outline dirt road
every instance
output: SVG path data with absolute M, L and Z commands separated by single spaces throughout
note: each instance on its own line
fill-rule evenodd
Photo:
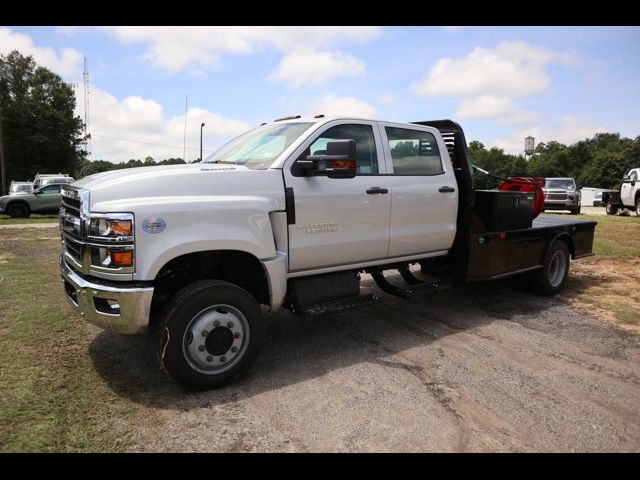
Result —
M 132 451 L 618 451 L 640 451 L 640 335 L 583 314 L 558 299 L 537 298 L 510 282 L 463 286 L 407 302 L 387 296 L 384 302 L 360 309 L 308 320 L 283 312 L 270 317 L 267 343 L 250 375 L 234 385 L 221 390 L 199 393 L 186 392 L 159 372 L 143 337 L 120 336 L 89 326 L 89 352 L 96 370 L 123 399 L 141 405 L 148 414 L 134 426 Z M 375 288 L 370 279 L 363 286 Z

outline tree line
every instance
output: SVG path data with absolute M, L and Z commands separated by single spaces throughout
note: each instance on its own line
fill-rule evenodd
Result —
M 76 100 L 73 88 L 54 73 L 36 64 L 32 57 L 14 51 L 6 55 L 0 55 L 0 159 L 4 164 L 3 184 L 4 188 L 11 180 L 30 180 L 38 173 L 69 173 L 76 179 L 92 174 L 115 169 L 185 163 L 182 158 L 170 158 L 156 161 L 152 158 L 134 159 L 116 164 L 103 160 L 88 160 L 84 146 L 87 139 L 83 135 L 83 123 L 81 117 L 73 115 Z M 628 169 L 640 166 L 640 135 L 634 139 L 620 137 L 619 133 L 598 133 L 592 137 L 567 145 L 554 141 L 538 144 L 533 155 L 527 159 L 522 155 L 511 155 L 496 147 L 488 149 L 479 141 L 471 141 L 468 146 L 473 163 L 495 175 L 504 176 L 573 177 L 580 186 L 607 188 L 618 188 L 623 175 Z M 477 188 L 495 188 L 500 180 L 476 173 Z
M 522 155 L 510 155 L 495 147 L 487 150 L 481 142 L 471 141 L 468 146 L 473 163 L 497 176 L 558 177 L 573 177 L 579 187 L 591 187 L 616 189 L 620 187 L 622 176 L 631 168 L 640 166 L 640 136 L 632 139 L 622 137 L 617 133 L 599 133 L 590 138 L 568 145 L 554 141 L 538 144 L 533 154 L 527 159 Z M 497 179 L 476 173 L 476 187 L 481 188 L 495 188 L 501 182 Z

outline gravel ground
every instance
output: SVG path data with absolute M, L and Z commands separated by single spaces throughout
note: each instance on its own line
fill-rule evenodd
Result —
M 282 310 L 268 318 L 268 338 L 260 357 L 248 376 L 228 388 L 200 393 L 187 392 L 159 372 L 145 337 L 121 336 L 89 326 L 89 351 L 96 370 L 122 398 L 140 405 L 148 414 L 134 424 L 131 451 L 341 451 L 640 451 L 640 335 L 575 310 L 561 300 L 533 296 L 513 281 L 461 286 L 406 302 L 387 295 L 381 303 L 342 313 L 303 319 Z M 362 290 L 376 290 L 371 279 L 365 279 Z M 128 420 L 114 419 L 116 429 Z

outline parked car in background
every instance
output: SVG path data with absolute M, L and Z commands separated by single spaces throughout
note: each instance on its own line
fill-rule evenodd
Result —
M 54 183 L 59 184 L 63 184 L 72 183 L 76 180 L 67 174 L 58 173 L 60 174 L 40 174 L 38 173 L 34 179 L 33 186 L 34 190 L 43 186 Z
M 559 178 L 546 178 L 545 185 L 543 189 L 544 193 L 544 206 L 545 210 L 568 210 L 573 214 L 579 214 L 581 210 L 581 195 L 576 186 L 575 180 L 571 178 L 557 177 Z
M 12 181 L 9 188 L 9 194 L 13 194 L 23 192 L 30 193 L 33 189 L 33 183 L 25 181 Z
M 33 213 L 54 213 L 59 211 L 60 205 L 60 192 L 61 186 L 67 183 L 59 183 L 57 184 L 50 184 L 34 190 L 33 192 L 26 192 L 18 194 L 8 195 L 0 197 L 0 213 L 5 213 L 14 218 L 27 218 Z
M 605 206 L 605 202 L 603 198 L 606 194 L 617 193 L 618 191 L 617 190 L 603 189 L 597 189 L 594 194 L 593 206 L 598 207 L 600 207 Z
M 605 192 L 603 195 L 603 201 L 608 215 L 615 215 L 618 211 L 627 208 L 635 210 L 636 216 L 640 216 L 640 181 L 640 167 L 629 170 L 623 177 L 621 187 L 619 191 L 614 191 L 609 193 Z

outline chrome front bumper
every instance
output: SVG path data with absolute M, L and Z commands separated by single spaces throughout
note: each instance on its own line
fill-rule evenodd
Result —
M 61 273 L 63 278 L 65 295 L 73 307 L 82 315 L 85 320 L 102 328 L 119 333 L 130 334 L 144 333 L 148 327 L 151 303 L 154 290 L 152 286 L 119 287 L 105 282 L 100 284 L 91 282 L 80 276 L 67 265 L 62 256 L 60 262 Z

